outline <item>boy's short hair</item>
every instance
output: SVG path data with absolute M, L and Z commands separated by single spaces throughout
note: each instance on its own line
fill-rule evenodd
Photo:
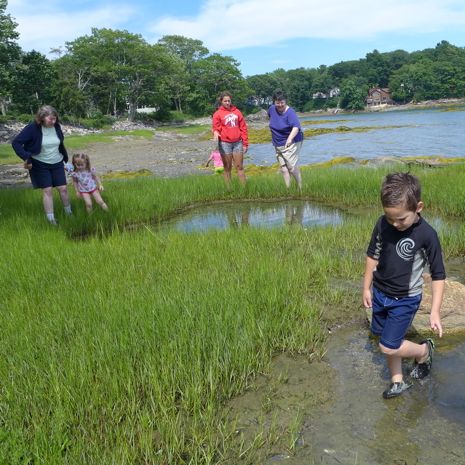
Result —
M 421 199 L 421 185 L 419 180 L 416 176 L 406 173 L 397 172 L 395 173 L 388 174 L 383 181 L 380 194 L 381 194 L 381 202 L 383 207 L 394 207 L 403 206 L 412 211 L 416 211 L 416 210 Z

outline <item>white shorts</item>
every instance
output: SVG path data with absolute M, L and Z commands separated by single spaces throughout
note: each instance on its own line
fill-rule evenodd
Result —
M 281 146 L 275 147 L 277 160 L 281 167 L 287 167 L 288 170 L 292 171 L 296 165 L 298 161 L 299 154 L 302 146 L 303 141 L 301 141 L 292 144 L 286 148 L 285 146 Z

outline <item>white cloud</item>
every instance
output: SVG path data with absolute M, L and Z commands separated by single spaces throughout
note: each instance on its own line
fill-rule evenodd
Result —
M 128 19 L 134 12 L 132 8 L 115 6 L 68 12 L 64 11 L 63 3 L 48 1 L 43 4 L 37 4 L 32 8 L 31 3 L 23 0 L 9 0 L 7 11 L 18 25 L 16 29 L 20 35 L 18 42 L 24 51 L 36 50 L 46 54 L 53 48 L 64 46 L 66 41 L 71 41 L 83 35 L 90 35 L 92 27 L 105 28 L 116 28 L 120 25 L 126 23 Z
M 370 0 L 324 0 L 287 0 L 283 3 L 269 0 L 207 0 L 197 17 L 186 19 L 178 19 L 174 17 L 166 17 L 154 23 L 151 29 L 156 38 L 170 34 L 177 34 L 202 40 L 211 51 L 231 50 L 252 46 L 261 46 L 275 44 L 285 40 L 297 38 L 352 39 L 370 39 L 380 34 L 393 33 L 416 34 L 446 30 L 452 27 L 465 27 L 465 5 L 464 1 L 444 0 L 392 0 L 387 3 L 374 3 Z

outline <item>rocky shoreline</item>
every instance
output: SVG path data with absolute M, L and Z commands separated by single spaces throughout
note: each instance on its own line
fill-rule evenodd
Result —
M 158 125 L 151 140 L 136 138 L 132 136 L 115 136 L 113 143 L 97 143 L 86 146 L 85 150 L 91 158 L 93 165 L 101 175 L 121 177 L 143 170 L 146 174 L 163 177 L 172 177 L 196 174 L 208 174 L 212 171 L 203 167 L 210 153 L 214 146 L 213 141 L 203 140 L 197 136 L 188 136 L 171 131 L 163 131 L 163 125 Z M 17 164 L 5 165 L 0 164 L 0 187 L 25 186 L 30 185 L 29 176 L 19 159 Z M 368 111 L 383 111 L 406 110 L 443 106 L 464 105 L 465 99 L 450 99 L 443 100 L 385 106 L 379 108 L 373 107 Z M 12 138 L 24 127 L 23 123 L 12 122 L 7 124 L 0 124 L 0 143 L 11 143 Z M 265 127 L 267 123 L 266 110 L 247 116 L 249 128 L 259 129 Z M 154 127 L 127 121 L 118 121 L 111 128 L 116 131 L 130 131 L 136 129 L 154 129 Z M 78 126 L 62 125 L 65 136 L 80 134 L 98 133 L 103 131 L 97 130 L 89 130 Z M 180 127 L 195 124 L 211 125 L 211 116 L 179 124 Z M 335 115 L 335 110 L 324 111 L 301 114 L 303 116 L 316 116 Z M 338 115 L 346 112 L 338 110 Z

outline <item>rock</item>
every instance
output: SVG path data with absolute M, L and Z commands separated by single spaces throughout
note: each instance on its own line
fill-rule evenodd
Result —
M 465 286 L 458 281 L 446 279 L 444 297 L 441 309 L 441 321 L 444 334 L 448 335 L 460 333 L 465 333 Z M 424 286 L 423 298 L 419 309 L 413 321 L 409 334 L 431 335 L 429 318 L 431 307 L 431 278 L 428 273 L 423 275 L 425 281 Z M 368 321 L 371 323 L 371 309 L 367 309 L 366 313 Z
M 266 110 L 262 109 L 259 112 L 252 114 L 249 115 L 245 118 L 247 122 L 264 122 L 268 121 L 268 115 Z
M 444 333 L 449 335 L 454 333 L 465 332 L 465 286 L 457 281 L 446 279 L 444 299 L 441 308 L 441 320 Z M 424 277 L 425 280 L 423 298 L 420 308 L 415 317 L 412 326 L 412 330 L 418 333 L 426 333 L 430 332 L 429 316 L 431 307 L 431 276 L 425 274 Z

